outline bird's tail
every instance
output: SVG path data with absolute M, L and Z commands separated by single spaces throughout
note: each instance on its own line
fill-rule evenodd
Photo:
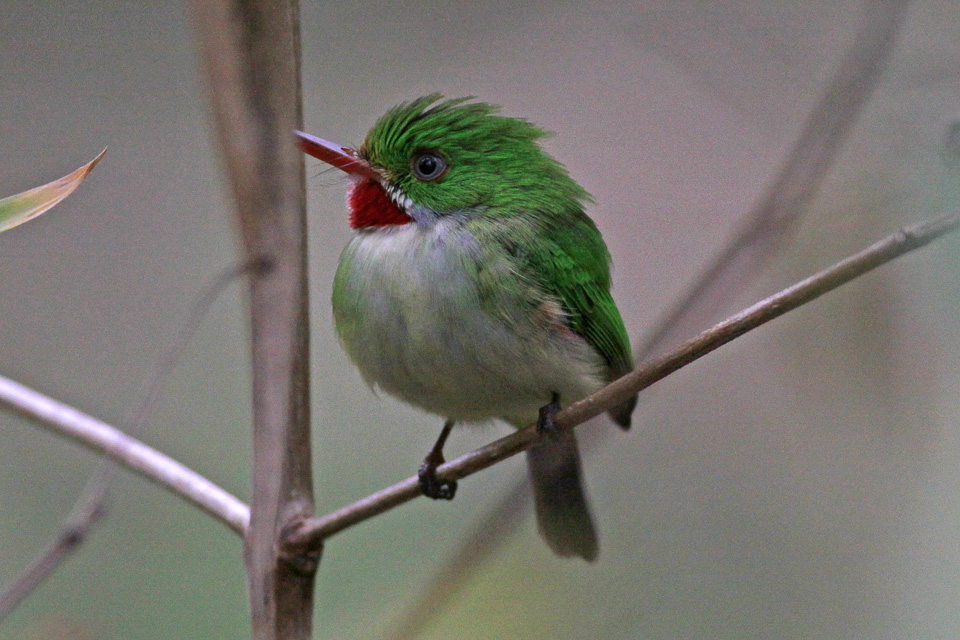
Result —
M 629 430 L 631 425 L 631 417 L 638 400 L 637 396 L 634 396 L 624 403 L 611 408 L 608 414 L 614 422 L 624 430 Z
M 552 550 L 560 557 L 579 556 L 588 561 L 594 561 L 598 554 L 597 537 L 582 483 L 580 456 L 575 433 L 571 430 L 565 430 L 554 434 L 544 434 L 534 446 L 526 451 L 534 493 L 539 532 Z

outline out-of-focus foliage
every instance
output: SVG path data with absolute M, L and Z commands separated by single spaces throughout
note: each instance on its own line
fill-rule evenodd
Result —
M 0 233 L 24 223 L 42 214 L 58 204 L 74 191 L 106 153 L 105 149 L 94 159 L 67 175 L 44 185 L 7 197 L 0 199 Z

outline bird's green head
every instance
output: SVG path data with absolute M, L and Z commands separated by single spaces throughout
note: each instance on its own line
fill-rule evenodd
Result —
M 498 115 L 498 107 L 466 98 L 445 100 L 437 93 L 395 106 L 378 120 L 357 152 L 299 133 L 305 151 L 346 171 L 356 177 L 350 198 L 352 225 L 356 228 L 414 221 L 428 225 L 445 216 L 483 212 L 490 216 L 532 211 L 558 215 L 581 208 L 590 197 L 568 174 L 563 166 L 544 151 L 538 142 L 547 134 L 526 120 Z

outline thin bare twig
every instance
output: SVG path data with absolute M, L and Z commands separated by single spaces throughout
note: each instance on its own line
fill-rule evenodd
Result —
M 719 315 L 732 301 L 736 292 L 744 290 L 784 247 L 821 185 L 884 71 L 911 0 L 878 0 L 866 3 L 863 21 L 852 44 L 805 123 L 795 145 L 769 188 L 745 218 L 738 231 L 687 291 L 664 315 L 647 337 L 634 348 L 635 358 L 641 361 L 700 330 Z M 528 482 L 525 475 L 494 506 L 440 569 L 430 585 L 403 616 L 390 635 L 391 640 L 414 638 L 431 617 L 435 616 L 465 582 L 467 577 L 509 537 L 530 510 Z M 604 439 L 601 432 L 580 442 L 584 452 L 594 448 Z
M 681 368 L 755 328 L 815 299 L 883 264 L 923 246 L 960 226 L 960 213 L 954 212 L 905 228 L 828 268 L 742 311 L 664 354 L 651 360 L 592 395 L 566 408 L 555 417 L 559 429 L 573 428 L 617 405 Z M 288 552 L 297 553 L 321 544 L 328 537 L 422 495 L 418 478 L 414 476 L 324 516 L 306 519 L 295 530 L 291 530 L 284 543 Z M 459 480 L 499 462 L 530 447 L 539 438 L 533 425 L 468 453 L 439 467 L 437 474 L 440 480 Z
M 245 504 L 207 479 L 169 457 L 103 422 L 7 378 L 0 377 L 0 405 L 15 413 L 34 420 L 59 435 L 66 436 L 98 452 L 105 454 L 112 460 L 137 472 L 190 502 L 237 532 L 243 534 L 249 521 L 249 510 Z
M 42 551 L 38 553 L 13 581 L 7 585 L 0 597 L 0 622 L 16 609 L 31 593 L 69 557 L 78 549 L 93 528 L 106 514 L 106 490 L 92 493 L 85 490 L 61 525 L 58 533 Z
M 236 218 L 248 259 L 262 259 L 271 267 L 250 280 L 254 427 L 253 442 L 251 526 L 244 542 L 254 640 L 306 640 L 311 634 L 314 582 L 320 551 L 293 558 L 280 558 L 277 544 L 289 524 L 313 514 L 309 397 L 309 340 L 306 247 L 306 198 L 304 161 L 291 132 L 302 127 L 299 6 L 297 0 L 192 0 L 190 5 L 202 55 L 204 73 L 220 148 L 234 196 Z
M 106 515 L 109 490 L 118 466 L 109 460 L 104 460 L 89 477 L 83 490 L 53 540 L 35 556 L 24 570 L 0 592 L 0 623 L 4 620 L 12 611 L 70 556 L 78 550 L 94 527 Z M 140 403 L 130 414 L 128 435 L 137 437 L 146 425 L 173 371 L 212 305 L 228 285 L 257 265 L 244 265 L 228 269 L 216 277 L 195 301 L 187 318 L 150 373 Z

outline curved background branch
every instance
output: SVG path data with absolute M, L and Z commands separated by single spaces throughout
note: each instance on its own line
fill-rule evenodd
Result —
M 745 282 L 751 281 L 783 245 L 819 190 L 864 109 L 886 68 L 912 0 L 872 0 L 864 4 L 862 23 L 849 48 L 804 124 L 797 141 L 773 182 L 747 216 L 727 246 L 713 259 L 702 275 L 669 311 L 637 350 L 636 357 L 640 360 L 699 330 L 704 325 L 704 318 L 715 317 Z
M 185 499 L 242 535 L 248 526 L 250 513 L 245 504 L 207 479 L 162 453 L 109 425 L 78 410 L 4 377 L 0 377 L 0 405 L 15 413 L 33 420 L 57 434 L 66 436 L 89 448 L 106 455 L 112 460 L 140 474 Z

